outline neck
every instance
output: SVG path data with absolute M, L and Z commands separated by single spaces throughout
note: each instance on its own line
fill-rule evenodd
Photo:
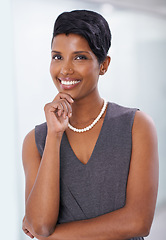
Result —
M 75 126 L 81 127 L 88 123 L 92 122 L 97 116 L 101 110 L 101 109 L 103 105 L 103 100 L 99 95 L 92 96 L 88 96 L 83 99 L 81 99 L 75 100 L 73 104 L 72 105 L 72 116 L 70 119 L 70 123 L 74 125 Z

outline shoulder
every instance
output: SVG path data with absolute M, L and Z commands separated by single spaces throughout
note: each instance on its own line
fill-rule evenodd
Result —
M 35 126 L 35 128 L 30 131 L 25 137 L 23 143 L 23 145 L 26 145 L 30 143 L 38 145 L 37 144 L 38 142 L 42 142 L 46 140 L 45 139 L 47 134 L 47 126 L 46 122 L 43 123 Z
M 141 136 L 142 135 L 146 135 L 146 136 L 148 135 L 154 138 L 158 137 L 157 136 L 156 128 L 153 120 L 149 115 L 144 112 L 140 111 L 137 111 L 135 115 L 133 126 L 133 134 Z
M 31 130 L 25 137 L 23 142 L 22 151 L 22 158 L 24 169 L 27 169 L 27 167 L 31 161 L 32 160 L 35 158 L 39 159 L 41 158 L 38 150 L 36 145 L 35 138 L 35 129 Z
M 155 125 L 151 117 L 145 113 L 141 111 L 137 111 L 135 115 L 132 132 L 132 146 L 133 156 L 137 156 L 136 159 L 137 159 L 139 155 L 139 159 L 140 163 L 142 158 L 143 161 L 143 164 L 148 163 L 156 162 L 157 164 L 158 158 L 158 146 L 157 133 Z
M 25 137 L 23 143 L 23 148 L 27 146 L 28 145 L 34 145 L 35 143 L 35 129 L 32 129 Z
M 24 156 L 30 153 L 30 152 L 34 154 L 32 155 L 40 156 L 41 158 L 43 151 L 44 147 L 47 133 L 47 126 L 46 122 L 43 123 L 35 126 L 35 128 L 30 131 L 25 137 L 23 143 L 22 153 L 23 155 L 23 159 L 24 161 Z

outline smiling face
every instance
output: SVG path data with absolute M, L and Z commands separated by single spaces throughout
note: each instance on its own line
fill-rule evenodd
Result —
M 98 94 L 97 86 L 99 75 L 103 73 L 101 73 L 101 67 L 96 56 L 92 51 L 86 39 L 79 35 L 73 34 L 65 35 L 67 34 L 60 34 L 55 37 L 54 38 L 52 46 L 52 58 L 50 68 L 50 72 L 55 85 L 59 92 L 64 92 L 70 95 L 75 99 L 79 99 L 96 94 Z

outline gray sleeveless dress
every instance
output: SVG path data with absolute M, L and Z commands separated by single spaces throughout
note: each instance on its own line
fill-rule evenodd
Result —
M 126 197 L 126 188 L 128 176 L 131 155 L 132 143 L 132 129 L 135 113 L 137 109 L 126 108 L 113 103 L 108 103 L 107 110 L 101 131 L 92 154 L 87 164 L 85 165 L 78 160 L 71 147 L 65 133 L 63 135 L 60 148 L 60 207 L 58 223 L 61 223 L 93 218 L 103 214 L 111 212 L 123 207 L 125 205 Z M 37 147 L 40 154 L 42 156 L 44 149 L 47 132 L 47 127 L 46 123 L 44 123 L 35 127 L 35 138 Z M 136 237 L 131 240 L 139 240 L 144 239 L 141 237 Z

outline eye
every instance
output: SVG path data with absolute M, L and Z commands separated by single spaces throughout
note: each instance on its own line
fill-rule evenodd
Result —
M 75 57 L 75 60 L 86 60 L 88 58 L 84 55 L 79 55 Z
M 52 56 L 52 59 L 55 60 L 61 60 L 62 58 L 62 56 L 58 54 L 56 54 Z

